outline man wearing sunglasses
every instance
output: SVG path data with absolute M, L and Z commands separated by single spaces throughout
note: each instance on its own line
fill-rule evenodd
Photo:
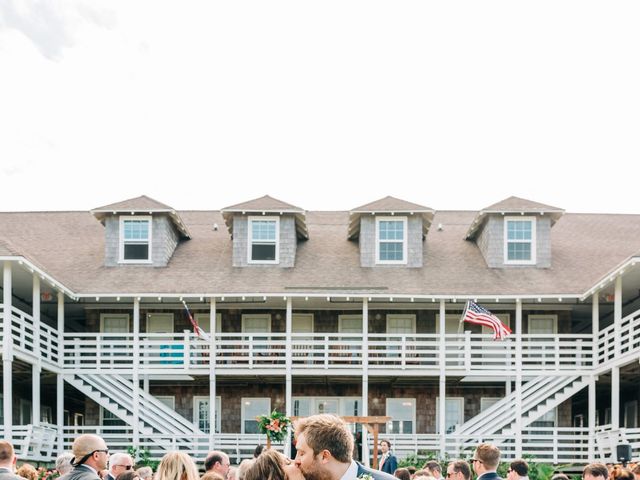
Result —
M 72 471 L 59 478 L 62 480 L 100 480 L 98 472 L 106 468 L 109 457 L 109 453 L 105 442 L 101 437 L 91 434 L 85 434 L 77 437 L 72 446 L 72 450 L 74 457 L 73 464 L 74 467 Z
M 478 475 L 477 480 L 503 480 L 497 473 L 496 471 L 500 462 L 500 450 L 492 444 L 488 443 L 481 443 L 476 449 L 471 463 L 474 471 Z
M 109 461 L 109 470 L 105 480 L 116 480 L 117 476 L 125 472 L 130 471 L 133 467 L 133 461 L 130 455 L 126 453 L 119 452 L 111 455 Z

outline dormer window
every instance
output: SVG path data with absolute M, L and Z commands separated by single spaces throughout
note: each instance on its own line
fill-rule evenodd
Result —
M 248 238 L 249 247 L 248 250 L 248 263 L 275 264 L 279 263 L 279 217 L 249 217 Z
M 392 217 L 376 217 L 376 264 L 407 264 L 407 217 L 400 218 Z
M 132 218 L 120 217 L 120 262 L 125 263 L 147 263 L 151 262 L 151 233 L 152 225 L 150 216 L 144 217 L 137 216 Z
M 504 260 L 505 264 L 516 264 L 527 265 L 536 263 L 536 221 L 535 217 L 505 217 L 504 221 L 505 239 L 505 243 Z

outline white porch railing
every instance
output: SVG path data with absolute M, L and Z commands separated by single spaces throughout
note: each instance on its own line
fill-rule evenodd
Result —
M 561 334 L 557 335 L 523 335 L 523 372 L 555 372 L 572 373 L 593 368 L 593 343 L 590 335 Z M 282 333 L 259 334 L 217 333 L 215 337 L 216 344 L 215 363 L 218 369 L 255 369 L 284 370 L 286 366 L 286 335 Z M 369 368 L 376 370 L 437 370 L 441 345 L 437 336 L 429 334 L 399 335 L 369 334 L 367 359 Z M 131 369 L 133 365 L 133 352 L 134 336 L 130 333 L 65 332 L 64 366 L 68 368 L 89 370 L 102 369 Z M 362 369 L 364 355 L 362 336 L 358 334 L 327 333 L 323 334 L 292 334 L 292 368 L 315 369 Z M 189 331 L 182 333 L 162 333 L 140 334 L 140 370 L 207 370 L 211 359 L 209 342 L 201 339 Z M 513 337 L 501 342 L 491 340 L 489 335 L 447 334 L 445 338 L 445 360 L 447 369 L 463 373 L 476 372 L 515 372 L 515 342 Z
M 40 325 L 40 333 L 37 337 L 33 317 L 30 315 L 13 306 L 11 318 L 11 334 L 15 351 L 30 356 L 35 357 L 36 346 L 39 346 L 39 357 L 43 362 L 57 366 L 61 352 L 60 343 L 60 337 L 57 330 L 41 322 Z M 3 329 L 4 309 L 0 304 L 0 329 Z M 2 339 L 4 340 L 5 332 L 2 330 Z
M 53 425 L 45 424 L 37 426 L 29 424 L 30 425 L 22 425 L 12 426 L 12 441 L 18 458 L 22 460 L 39 461 L 45 462 L 51 460 L 55 455 L 54 447 L 57 434 L 57 427 Z
M 613 324 L 600 331 L 597 338 L 597 364 L 603 364 L 616 359 L 616 354 L 622 356 L 640 350 L 640 309 L 623 318 L 620 323 L 619 340 L 615 334 L 615 325 Z

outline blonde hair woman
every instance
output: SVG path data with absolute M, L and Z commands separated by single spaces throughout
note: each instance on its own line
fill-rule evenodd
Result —
M 197 468 L 191 457 L 183 452 L 176 451 L 165 454 L 160 463 L 157 470 L 157 480 L 199 480 L 199 476 Z

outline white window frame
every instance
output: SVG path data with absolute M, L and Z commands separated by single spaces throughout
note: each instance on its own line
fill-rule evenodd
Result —
M 389 413 L 389 400 L 396 401 L 411 401 L 413 406 L 412 411 L 412 430 L 411 434 L 415 434 L 417 429 L 416 420 L 416 407 L 417 409 L 416 402 L 417 404 L 416 398 L 400 397 L 387 397 L 385 403 L 385 411 L 386 416 L 390 416 Z M 389 434 L 388 430 L 386 434 Z M 391 421 L 393 421 L 393 417 Z
M 271 397 L 241 397 L 241 433 L 245 435 L 245 420 L 248 420 L 248 418 L 245 418 L 245 402 L 251 400 L 268 400 L 268 408 L 261 414 L 268 415 L 271 411 Z
M 409 335 L 416 334 L 416 314 L 386 314 L 386 333 L 390 333 L 389 328 L 390 321 L 397 319 L 411 319 L 411 327 L 412 331 L 408 333 L 398 334 L 393 332 L 393 335 Z
M 201 400 L 210 400 L 210 396 L 193 396 L 193 422 L 195 427 L 199 429 L 199 420 L 200 422 L 198 403 Z M 222 414 L 221 405 L 221 396 L 216 396 L 215 415 L 215 429 L 214 433 L 221 433 L 221 418 Z M 211 427 L 211 421 L 210 424 Z
M 376 216 L 375 233 L 375 263 L 382 265 L 388 264 L 395 265 L 407 265 L 408 245 L 408 221 L 407 217 L 385 216 Z M 380 245 L 381 241 L 380 236 L 380 221 L 394 221 L 403 223 L 403 237 L 402 242 L 403 260 L 380 260 Z M 393 241 L 385 240 L 384 243 L 398 243 L 398 240 Z
M 451 313 L 445 313 L 445 334 L 450 335 L 456 334 L 460 334 L 464 333 L 465 329 L 470 330 L 468 327 L 471 325 L 465 322 L 460 322 L 461 316 L 463 314 Z M 454 319 L 458 326 L 457 327 L 456 332 L 446 332 L 446 328 L 448 321 L 450 321 Z M 436 334 L 440 334 L 440 313 L 436 313 L 435 330 Z M 462 326 L 462 331 L 460 330 Z
M 154 397 L 155 398 L 169 408 L 175 411 L 175 395 L 153 395 Z M 170 403 L 170 405 L 167 404 Z
M 247 262 L 250 264 L 279 264 L 279 255 L 280 233 L 280 218 L 276 216 L 248 216 L 248 225 L 247 232 L 248 230 L 247 253 Z M 275 221 L 276 226 L 275 231 L 275 242 L 267 242 L 263 241 L 255 242 L 257 244 L 275 244 L 275 260 L 252 260 L 252 247 L 254 243 L 252 237 L 252 221 Z
M 354 319 L 357 317 L 360 321 L 360 325 L 362 325 L 362 314 L 344 314 L 338 316 L 338 333 L 345 333 L 345 332 L 342 331 L 343 327 L 343 321 L 346 319 Z M 349 332 L 345 334 L 353 334 L 356 332 Z M 362 326 L 360 332 L 356 333 L 362 333 Z
M 636 428 L 638 425 L 638 402 L 639 401 L 635 400 L 624 402 L 623 411 L 624 411 L 623 422 L 623 426 L 626 428 Z
M 460 425 L 464 423 L 464 397 L 445 397 L 445 424 L 446 422 L 446 402 L 455 402 L 459 404 L 461 408 L 460 407 L 461 416 L 460 423 L 456 423 L 456 425 Z M 440 424 L 439 419 L 440 408 L 439 404 L 440 398 L 438 395 L 436 398 L 436 434 L 439 434 L 439 428 Z
M 210 333 L 210 314 L 208 311 L 207 313 L 201 312 L 194 315 L 196 321 L 199 327 L 206 333 Z M 221 313 L 216 313 L 215 333 L 222 333 L 221 326 L 221 321 L 222 317 Z
M 161 317 L 166 318 L 170 318 L 172 327 L 170 331 L 164 333 L 171 334 L 175 333 L 175 321 L 173 313 L 163 312 L 148 312 L 146 320 L 146 332 L 150 334 L 150 320 L 154 317 L 158 318 Z
M 504 235 L 504 264 L 509 265 L 532 265 L 536 264 L 536 245 L 537 241 L 536 228 L 536 217 L 532 216 L 505 216 L 503 225 Z M 508 240 L 508 221 L 529 221 L 531 224 L 531 233 L 532 237 L 531 240 Z M 508 260 L 508 247 L 509 243 L 531 243 L 531 260 Z
M 52 424 L 53 420 L 52 407 L 48 405 L 41 405 L 40 422 L 46 424 Z
M 242 314 L 241 319 L 241 333 L 246 334 L 257 334 L 257 335 L 269 333 L 271 332 L 272 323 L 271 314 Z M 267 331 L 263 332 L 255 332 L 249 333 L 245 331 L 245 321 L 249 319 L 267 319 Z
M 152 240 L 153 236 L 152 229 L 153 225 L 152 216 L 120 216 L 119 221 L 119 263 L 130 264 L 148 264 L 152 263 Z M 124 259 L 124 252 L 125 241 L 124 236 L 124 225 L 126 221 L 140 221 L 144 220 L 148 221 L 148 238 L 146 243 L 148 243 L 148 259 Z M 143 244 L 143 241 L 129 241 L 125 243 L 138 244 Z
M 553 320 L 553 332 L 550 332 L 546 335 L 557 334 L 558 332 L 558 315 L 552 314 L 529 314 L 528 317 L 527 333 L 530 333 L 531 321 L 541 319 L 549 319 Z
M 292 333 L 307 333 L 311 334 L 315 332 L 315 319 L 313 313 L 292 313 Z M 295 329 L 295 323 L 296 319 L 300 320 L 304 319 L 305 321 L 310 319 L 311 327 L 311 332 L 300 332 Z
M 502 400 L 504 398 L 498 397 L 481 397 L 480 402 L 480 411 L 481 413 L 490 408 L 494 405 Z
M 104 326 L 106 318 L 115 318 L 126 319 L 127 323 L 127 332 L 121 332 L 124 333 L 130 333 L 131 323 L 130 315 L 126 313 L 117 313 L 119 314 L 111 313 L 100 313 L 100 332 L 105 334 Z

